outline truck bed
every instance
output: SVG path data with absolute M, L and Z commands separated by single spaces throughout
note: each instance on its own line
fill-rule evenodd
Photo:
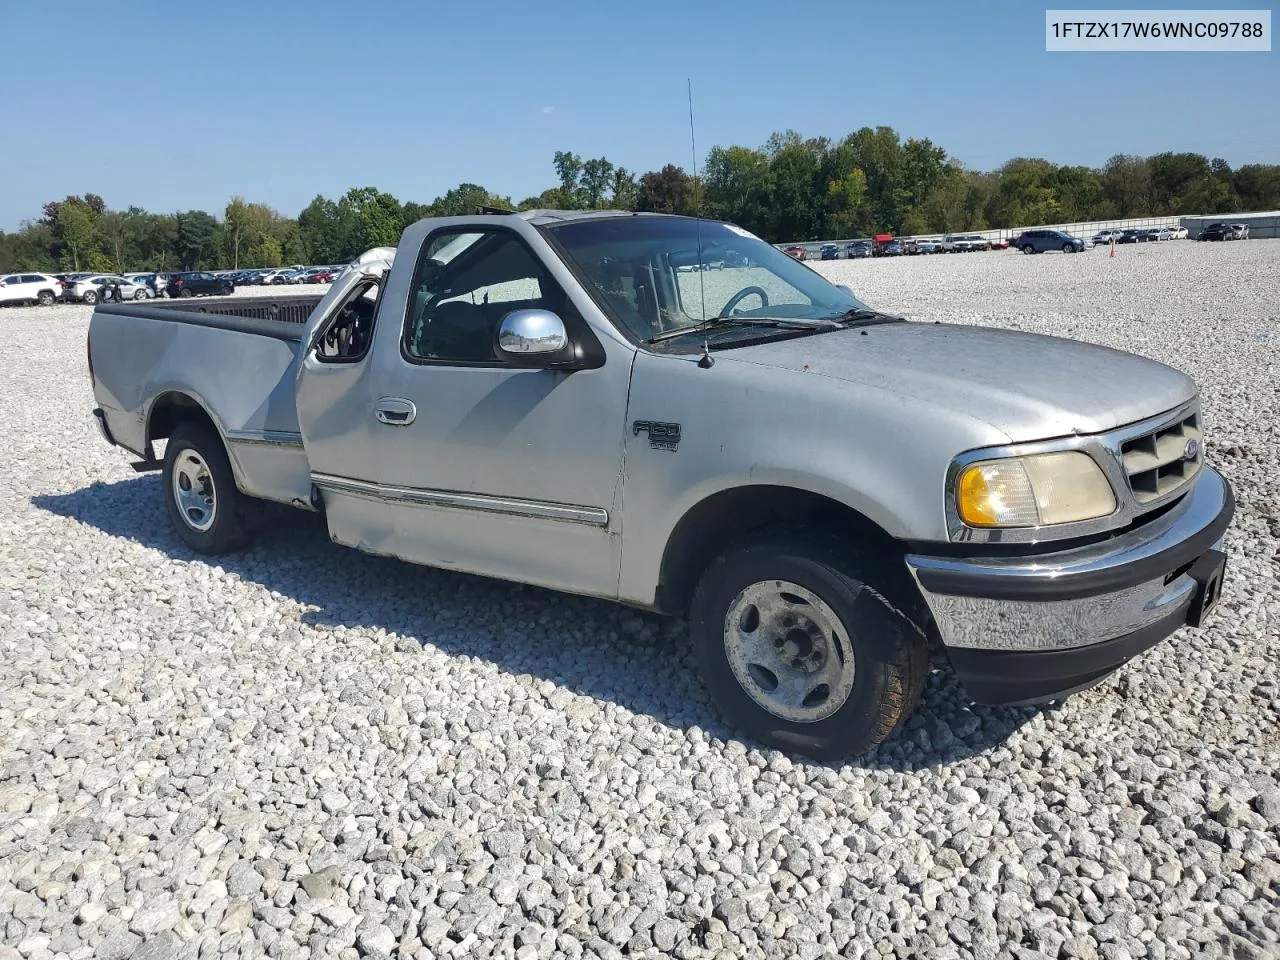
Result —
M 99 304 L 95 309 L 95 316 L 101 314 L 145 318 L 158 321 L 198 325 L 288 340 L 298 341 L 310 313 L 323 297 L 317 294 L 251 297 L 230 297 L 188 298 Z
M 152 412 L 167 403 L 194 401 L 207 412 L 225 439 L 240 488 L 252 495 L 290 503 L 306 498 L 311 482 L 298 424 L 294 393 L 301 339 L 310 313 L 322 298 L 313 294 L 264 297 L 225 297 L 97 305 L 90 322 L 89 343 L 94 372 L 95 398 L 113 440 L 143 457 L 150 455 Z

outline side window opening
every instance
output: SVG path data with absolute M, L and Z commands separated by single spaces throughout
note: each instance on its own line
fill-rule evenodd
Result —
M 566 297 L 539 261 L 515 234 L 504 230 L 477 232 L 444 232 L 429 238 L 417 265 L 403 339 L 404 352 L 410 359 L 454 363 L 493 364 L 503 362 L 495 351 L 496 333 L 504 316 L 516 309 L 542 308 L 564 315 Z
M 317 341 L 315 352 L 317 359 L 327 362 L 356 362 L 367 354 L 370 344 L 382 287 L 377 281 L 370 279 L 356 286 L 336 309 Z

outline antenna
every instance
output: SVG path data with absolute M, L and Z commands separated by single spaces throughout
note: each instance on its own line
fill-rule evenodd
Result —
M 687 78 L 687 95 L 689 111 L 693 177 L 695 228 L 698 258 L 698 271 L 700 291 L 701 309 L 704 324 L 706 323 L 705 278 L 705 266 L 703 262 L 703 251 L 701 237 L 701 214 L 697 156 L 692 97 L 691 78 Z M 707 329 L 704 325 L 703 335 L 703 354 L 697 364 L 704 369 L 712 367 L 715 361 L 710 355 Z

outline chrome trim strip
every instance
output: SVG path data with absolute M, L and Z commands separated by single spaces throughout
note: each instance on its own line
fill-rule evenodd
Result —
M 1076 649 L 1124 636 L 1151 625 L 1189 604 L 1198 584 L 1184 573 L 1167 584 L 1157 578 L 1116 593 L 1084 598 L 1049 601 L 998 600 L 924 593 L 943 642 L 947 647 L 990 650 L 1042 651 Z
M 1037 543 L 1088 536 L 1127 526 L 1135 520 L 1186 494 L 1191 481 L 1160 498 L 1139 502 L 1133 493 L 1121 453 L 1122 443 L 1178 422 L 1201 410 L 1198 395 L 1179 406 L 1149 418 L 1102 433 L 991 447 L 968 451 L 957 456 L 948 467 L 945 482 L 944 508 L 949 539 L 954 542 L 981 543 Z M 1096 462 L 1111 486 L 1117 502 L 1117 509 L 1108 516 L 1073 523 L 1011 528 L 977 528 L 966 525 L 959 517 L 955 502 L 955 483 L 962 469 L 976 461 L 1064 451 L 1083 451 Z
M 234 443 L 265 444 L 270 445 L 303 447 L 302 435 L 298 432 L 284 431 L 228 430 L 226 434 L 227 440 Z
M 321 489 L 393 503 L 451 508 L 521 517 L 579 523 L 603 527 L 608 525 L 608 512 L 603 508 L 579 506 L 485 495 L 388 485 L 323 474 L 312 473 L 312 481 Z

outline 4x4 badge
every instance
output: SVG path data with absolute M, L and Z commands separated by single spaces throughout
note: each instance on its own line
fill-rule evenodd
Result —
M 676 451 L 681 438 L 681 425 L 677 423 L 646 421 L 636 421 L 632 423 L 633 435 L 638 435 L 642 432 L 647 433 L 651 449 Z

